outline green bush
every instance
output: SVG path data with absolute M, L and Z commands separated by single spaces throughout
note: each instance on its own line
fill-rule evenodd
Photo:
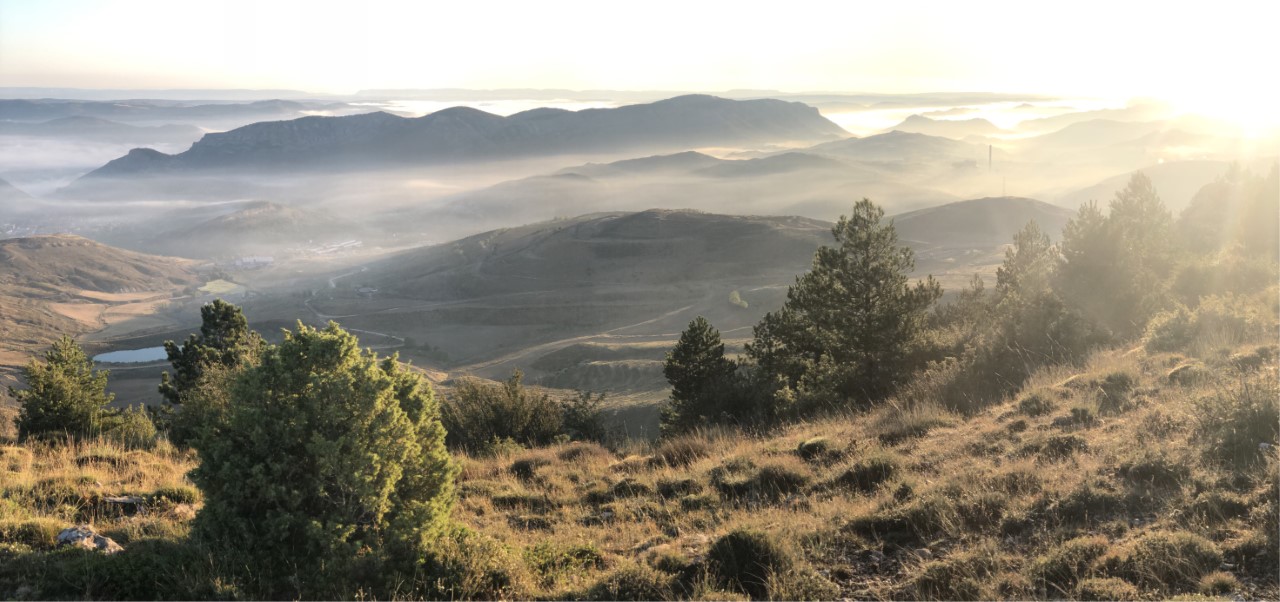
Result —
M 717 579 L 720 585 L 748 594 L 754 599 L 766 599 L 770 594 L 768 586 L 772 576 L 788 573 L 795 567 L 795 561 L 789 552 L 771 536 L 763 532 L 740 529 L 726 534 L 715 541 L 707 552 L 706 559 L 709 572 Z
M 104 420 L 107 425 L 104 433 L 104 437 L 118 442 L 125 447 L 133 449 L 151 449 L 155 444 L 158 430 L 149 415 L 142 405 L 128 407 L 121 412 Z
M 393 357 L 381 361 L 370 351 L 360 351 L 357 339 L 332 323 L 322 331 L 299 324 L 296 332 L 286 332 L 284 342 L 265 351 L 260 365 L 246 369 L 234 383 L 219 436 L 196 438 L 201 463 L 191 476 L 205 495 L 205 505 L 195 520 L 196 533 L 224 548 L 235 550 L 270 582 L 283 589 L 269 593 L 308 596 L 325 594 L 326 581 L 340 582 L 362 565 L 382 558 L 406 571 L 428 544 L 445 533 L 454 496 L 455 465 L 446 450 L 433 393 L 417 374 L 405 370 Z
M 458 529 L 443 536 L 431 544 L 419 571 L 415 585 L 418 595 L 426 599 L 459 600 L 500 600 L 529 598 L 533 587 L 526 564 L 510 550 L 491 537 L 464 529 Z
M 584 544 L 564 546 L 545 541 L 525 551 L 524 557 L 534 572 L 542 578 L 544 585 L 550 585 L 562 574 L 605 568 L 605 559 L 603 553 L 594 545 Z
M 19 390 L 10 388 L 10 393 L 20 405 L 17 426 L 19 439 L 62 436 L 87 437 L 100 435 L 106 426 L 105 419 L 113 413 L 107 408 L 115 396 L 106 392 L 108 371 L 93 371 L 93 363 L 79 346 L 68 336 L 63 335 L 43 356 L 43 361 L 32 359 L 22 370 L 27 388 Z
M 505 383 L 490 384 L 474 379 L 462 379 L 441 406 L 441 419 L 448 433 L 447 438 L 450 447 L 464 449 L 476 453 L 490 448 L 493 441 L 510 440 L 524 446 L 542 446 L 552 443 L 563 431 L 563 411 L 561 405 L 544 392 L 536 392 L 522 385 L 523 374 L 518 370 Z

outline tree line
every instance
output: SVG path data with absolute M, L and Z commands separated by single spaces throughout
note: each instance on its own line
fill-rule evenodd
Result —
M 664 373 L 673 390 L 662 411 L 662 431 L 670 435 L 713 422 L 763 427 L 821 412 L 865 408 L 893 397 L 923 396 L 957 411 L 973 411 L 1017 389 L 1037 368 L 1081 361 L 1092 349 L 1138 338 L 1154 327 L 1212 295 L 1256 291 L 1276 282 L 1276 262 L 1280 247 L 1277 169 L 1264 177 L 1235 168 L 1199 192 L 1178 220 L 1174 220 L 1148 176 L 1137 172 L 1104 210 L 1095 202 L 1086 203 L 1067 224 L 1058 245 L 1033 220 L 1014 236 L 997 273 L 993 291 L 977 276 L 949 302 L 939 304 L 943 291 L 931 275 L 913 282 L 914 254 L 899 243 L 892 222 L 885 223 L 883 210 L 864 198 L 832 228 L 835 244 L 818 249 L 811 268 L 789 288 L 783 308 L 769 313 L 757 324 L 741 358 L 727 358 L 718 330 L 701 316 L 691 322 L 667 357 Z M 904 384 L 931 382 L 930 391 L 904 391 Z

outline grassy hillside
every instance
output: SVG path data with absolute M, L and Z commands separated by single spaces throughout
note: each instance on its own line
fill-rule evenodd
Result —
M 1274 344 L 1206 348 L 1199 354 L 1157 353 L 1140 348 L 1099 351 L 1084 366 L 1041 371 L 1017 395 L 971 416 L 953 415 L 928 402 L 795 424 L 764 435 L 717 429 L 666 441 L 611 450 L 593 444 L 575 443 L 481 458 L 464 458 L 457 519 L 477 532 L 459 564 L 469 574 L 465 595 L 481 598 L 695 599 L 796 598 L 949 599 L 1139 599 L 1195 594 L 1270 599 L 1277 597 L 1277 459 L 1274 447 L 1260 452 L 1258 443 L 1275 440 L 1277 385 Z M 176 564 L 202 556 L 186 535 L 200 496 L 183 477 L 195 459 L 162 444 L 153 451 L 130 451 L 100 441 L 75 445 L 11 445 L 1 448 L 0 595 L 10 598 L 250 595 L 228 580 L 232 568 L 198 561 L 178 572 Z M 54 552 L 53 538 L 62 527 L 87 520 L 127 548 L 110 558 L 79 551 Z M 140 496 L 147 509 L 132 516 L 105 498 L 120 495 Z M 734 564 L 745 553 L 769 566 Z
M 60 333 L 75 334 L 103 328 L 113 318 L 107 313 L 144 309 L 140 307 L 125 307 L 167 298 L 198 281 L 190 262 L 173 258 L 151 256 L 106 246 L 72 234 L 0 240 L 0 329 L 5 335 L 0 342 L 0 353 L 26 351 L 45 345 Z

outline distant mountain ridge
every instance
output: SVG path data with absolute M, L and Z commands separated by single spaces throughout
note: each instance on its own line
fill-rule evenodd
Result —
M 38 122 L 70 117 L 93 117 L 118 121 L 183 120 L 250 116 L 260 118 L 278 118 L 295 116 L 304 111 L 349 108 L 345 103 L 323 103 L 286 100 L 264 100 L 249 102 L 197 104 L 169 101 L 135 100 L 100 101 L 46 99 L 0 99 L 0 120 L 23 122 Z
M 610 151 L 639 148 L 689 148 L 750 143 L 833 140 L 848 135 L 840 127 L 821 116 L 817 109 L 799 103 L 771 100 L 734 101 L 705 95 L 688 95 L 655 102 L 608 109 L 568 110 L 539 108 L 504 117 L 465 107 L 449 108 L 417 118 L 405 118 L 381 112 L 340 117 L 306 117 L 285 121 L 256 123 L 226 132 L 207 135 L 185 152 L 170 156 L 147 149 L 135 150 L 91 173 L 86 177 L 124 177 L 142 173 L 175 172 L 219 168 L 292 168 L 352 166 L 412 165 L 570 153 Z
M 203 132 L 200 128 L 189 125 L 170 124 L 151 126 L 138 126 L 85 115 L 74 115 L 41 122 L 24 122 L 0 121 L 0 135 L 32 136 L 60 138 L 100 139 L 154 143 L 175 141 L 180 142 L 192 142 L 202 136 Z
M 978 118 L 959 120 L 934 119 L 920 114 L 913 114 L 887 131 L 893 130 L 959 139 L 971 136 L 986 136 L 1003 133 L 1004 131 L 986 119 Z

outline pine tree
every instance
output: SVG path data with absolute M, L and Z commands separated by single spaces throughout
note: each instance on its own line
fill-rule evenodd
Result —
M 1151 182 L 1143 173 L 1137 172 L 1111 202 L 1109 215 L 1104 216 L 1094 201 L 1084 205 L 1064 229 L 1061 264 L 1055 287 L 1067 303 L 1078 308 L 1088 318 L 1117 337 L 1128 338 L 1142 332 L 1149 318 L 1169 302 L 1168 282 L 1172 264 L 1171 247 L 1169 241 L 1172 219 Z
M 709 420 L 717 420 L 727 413 L 740 415 L 746 413 L 727 406 L 726 402 L 733 388 L 732 383 L 736 368 L 735 363 L 725 357 L 720 334 L 705 318 L 699 316 L 691 321 L 672 350 L 668 353 L 663 371 L 672 388 L 670 397 L 662 411 L 662 429 L 664 433 L 680 432 Z
M 266 349 L 260 363 L 247 369 L 233 381 L 224 420 L 217 437 L 200 437 L 195 442 L 202 463 L 191 476 L 204 493 L 205 505 L 196 520 L 197 532 L 229 549 L 238 550 L 263 576 L 284 589 L 291 583 L 306 583 L 308 590 L 277 589 L 276 594 L 309 597 L 334 595 L 322 584 L 348 579 L 358 556 L 410 566 L 425 555 L 427 546 L 445 532 L 454 495 L 453 483 L 457 470 L 444 446 L 445 434 L 431 389 L 415 374 L 403 369 L 393 357 L 379 361 L 375 353 L 359 350 L 356 338 L 332 323 L 323 331 L 300 325 L 279 345 Z
M 93 370 L 93 365 L 80 346 L 65 334 L 43 355 L 43 361 L 33 360 L 24 367 L 23 373 L 28 389 L 9 390 L 21 405 L 17 424 L 19 438 L 24 440 L 31 437 L 68 434 L 77 437 L 98 436 L 104 429 L 104 419 L 112 413 L 106 408 L 115 397 L 105 391 L 109 372 Z
M 169 340 L 164 344 L 168 359 L 173 368 L 173 377 L 168 371 L 162 372 L 159 390 L 168 405 L 160 413 L 162 425 L 167 427 L 170 440 L 176 444 L 189 444 L 206 427 L 216 422 L 221 409 L 226 403 L 226 391 L 230 380 L 238 369 L 254 363 L 265 344 L 258 334 L 249 329 L 247 320 L 239 307 L 218 299 L 201 307 L 202 323 L 199 334 L 191 334 L 181 346 Z
M 909 359 L 912 347 L 917 344 L 930 306 L 941 296 L 941 288 L 932 277 L 911 285 L 909 274 L 915 268 L 912 250 L 898 245 L 893 223 L 881 224 L 884 211 L 865 198 L 856 204 L 850 216 L 841 218 L 832 230 L 837 244 L 820 248 L 815 255 L 811 271 L 801 276 L 789 290 L 783 309 L 767 314 L 754 331 L 755 338 L 746 351 L 765 373 L 812 399 L 808 403 L 839 404 L 877 400 L 889 395 L 914 367 Z

